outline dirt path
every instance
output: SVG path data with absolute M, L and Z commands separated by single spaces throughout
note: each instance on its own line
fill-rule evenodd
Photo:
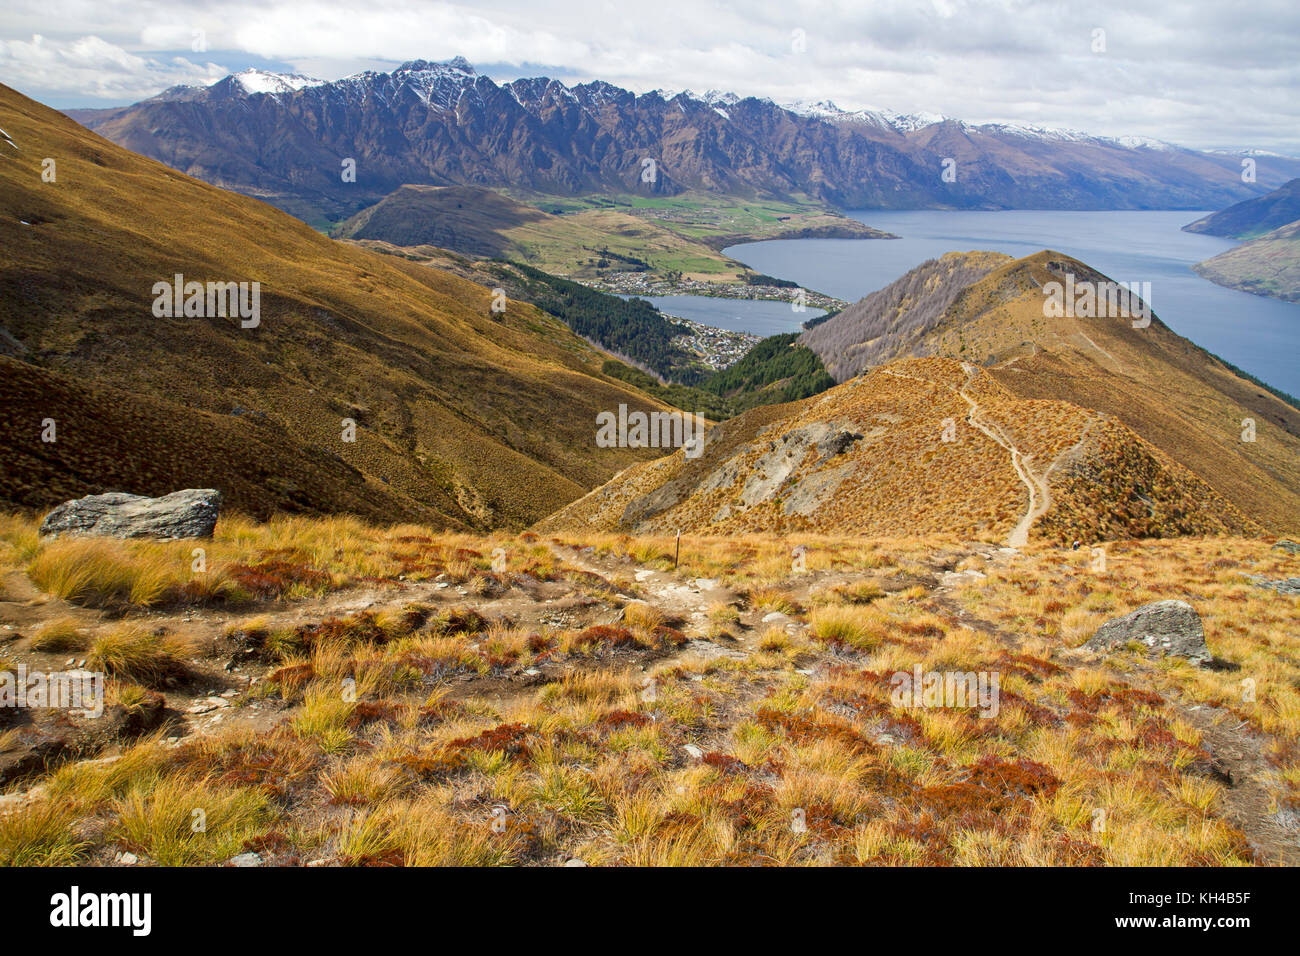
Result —
M 1049 510 L 1052 504 L 1052 497 L 1045 477 L 1034 474 L 1027 464 L 1034 459 L 1032 455 L 1023 455 L 994 422 L 987 424 L 980 419 L 980 405 L 966 393 L 966 388 L 977 373 L 979 368 L 969 363 L 962 363 L 968 377 L 965 384 L 959 389 L 926 379 L 884 369 L 884 373 L 934 386 L 945 387 L 957 393 L 969 406 L 967 422 L 1001 447 L 1009 452 L 1013 469 L 1026 488 L 1028 496 L 1028 503 L 1025 513 L 1006 540 L 1006 546 L 1020 549 L 1027 544 L 1029 532 L 1034 522 Z
M 967 373 L 967 381 L 957 393 L 971 407 L 966 421 L 1009 452 L 1013 468 L 1028 491 L 1028 505 L 1024 515 L 1008 537 L 1006 543 L 1008 547 L 1019 548 L 1027 544 L 1029 531 L 1033 523 L 1051 507 L 1052 500 L 1046 479 L 1032 473 L 1027 464 L 1033 456 L 1024 456 L 995 423 L 986 424 L 980 420 L 980 405 L 966 393 L 966 389 L 978 371 L 977 367 L 963 362 L 963 368 Z

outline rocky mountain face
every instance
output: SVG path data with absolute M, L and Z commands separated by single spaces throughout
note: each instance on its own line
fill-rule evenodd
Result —
M 1023 127 L 969 124 L 940 117 L 841 111 L 829 104 L 788 108 L 754 97 L 630 92 L 600 81 L 570 86 L 541 76 L 499 85 L 459 58 L 445 63 L 411 61 L 390 73 L 368 72 L 330 82 L 246 71 L 206 87 L 174 89 L 126 108 L 70 111 L 71 116 L 115 142 L 210 183 L 263 198 L 309 221 L 339 220 L 407 184 L 513 187 L 545 194 L 717 192 L 817 199 L 842 208 L 1203 208 L 1236 202 L 1300 174 L 1300 161 L 1279 159 L 1261 167 L 1257 186 L 1241 184 L 1237 159 L 1143 141 L 1133 142 Z M 355 161 L 355 182 L 345 179 L 347 161 Z

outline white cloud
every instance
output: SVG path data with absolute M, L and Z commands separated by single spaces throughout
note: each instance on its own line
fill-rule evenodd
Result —
M 213 64 L 198 64 L 181 57 L 157 58 L 133 54 L 96 36 L 86 36 L 65 40 L 50 40 L 36 33 L 29 41 L 0 39 L 0 80 L 17 88 L 78 93 L 90 100 L 133 100 L 152 95 L 171 85 L 212 82 L 229 72 Z
M 779 100 L 831 99 L 847 108 L 874 106 L 904 111 L 932 111 L 979 121 L 1033 122 L 1115 135 L 1148 135 L 1199 146 L 1231 144 L 1300 151 L 1300 7 L 1291 0 L 1256 0 L 1242 7 L 1211 0 L 1152 0 L 1139 6 L 1119 0 L 872 0 L 749 0 L 744 5 L 716 0 L 565 0 L 480 0 L 474 3 L 332 0 L 195 0 L 165 3 L 158 0 L 10 0 L 0 19 L 0 79 L 37 97 L 128 102 L 177 82 L 211 80 L 210 58 L 231 68 L 270 61 L 332 79 L 379 64 L 462 55 L 501 78 L 552 73 L 571 79 L 603 79 L 641 91 L 656 88 L 726 89 Z M 1105 52 L 1092 52 L 1095 29 L 1105 30 Z M 805 53 L 791 48 L 795 29 L 807 36 Z M 208 52 L 193 53 L 193 38 L 201 29 Z M 45 35 L 44 51 L 32 49 L 31 34 Z

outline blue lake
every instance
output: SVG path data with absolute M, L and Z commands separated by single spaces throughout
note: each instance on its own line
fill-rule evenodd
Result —
M 852 302 L 892 282 L 914 266 L 950 251 L 993 250 L 1019 257 L 1046 248 L 1072 255 L 1119 282 L 1151 282 L 1151 305 L 1157 315 L 1174 331 L 1274 386 L 1300 396 L 1300 305 L 1227 289 L 1196 276 L 1189 266 L 1234 246 L 1234 241 L 1182 232 L 1180 227 L 1206 213 L 1191 211 L 1118 211 L 1096 212 L 1028 211 L 920 211 L 892 212 L 867 210 L 848 213 L 855 219 L 903 237 L 896 240 L 850 240 L 828 239 L 776 240 L 735 245 L 724 251 L 759 272 L 798 282 L 803 286 Z M 728 327 L 772 335 L 768 320 L 736 321 L 757 303 L 706 299 L 719 305 L 717 314 L 686 317 L 717 325 L 718 314 L 728 315 Z M 676 314 L 677 296 L 655 300 L 662 310 Z M 790 323 L 776 331 L 793 330 Z

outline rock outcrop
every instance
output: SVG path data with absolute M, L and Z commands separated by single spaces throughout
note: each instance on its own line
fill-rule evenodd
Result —
M 73 536 L 92 536 L 126 538 L 148 537 L 166 539 L 197 538 L 211 537 L 219 514 L 221 495 L 216 489 L 187 489 L 156 498 L 117 492 L 89 496 L 65 502 L 49 513 L 41 524 L 40 535 L 50 537 Z

